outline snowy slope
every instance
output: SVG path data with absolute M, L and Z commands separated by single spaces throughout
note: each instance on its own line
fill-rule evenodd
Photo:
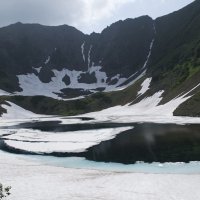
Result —
M 0 106 L 3 107 L 5 110 L 6 108 L 7 113 L 3 113 L 2 118 L 2 119 L 6 120 L 4 119 L 16 119 L 14 120 L 23 119 L 28 119 L 26 118 L 30 119 L 32 118 L 41 116 L 42 115 L 37 115 L 20 107 L 15 104 L 11 102 L 7 102 L 9 105 L 4 104 Z
M 146 97 L 141 100 L 140 102 L 133 104 L 129 103 L 123 106 L 117 106 L 102 110 L 103 111 L 88 113 L 89 114 L 80 115 L 82 116 L 95 118 L 98 121 L 103 121 L 110 120 L 118 122 L 132 122 L 141 121 L 158 122 L 164 123 L 168 122 L 177 123 L 189 123 L 193 121 L 198 123 L 200 122 L 200 118 L 180 117 L 175 117 L 174 118 L 173 113 L 177 108 L 177 107 L 187 100 L 192 97 L 191 92 L 200 87 L 200 83 L 193 88 L 189 91 L 184 94 L 182 94 L 171 100 L 163 105 L 159 105 L 162 99 L 162 95 L 165 91 L 160 91 L 151 96 Z M 150 79 L 146 79 L 141 85 L 142 89 L 138 92 L 138 96 L 140 94 L 145 94 L 145 92 L 149 89 Z
M 180 200 L 198 199 L 200 195 L 199 189 L 200 183 L 200 175 L 196 174 L 192 175 L 177 174 L 152 174 L 119 172 L 109 171 L 92 170 L 82 169 L 69 169 L 67 168 L 50 166 L 31 161 L 21 156 L 8 154 L 0 151 L 0 163 L 1 181 L 6 185 L 12 186 L 11 195 L 7 200 L 25 200 L 29 199 L 40 200 L 56 200 L 54 199 L 64 200 L 68 199 L 73 200 L 86 200 L 90 199 L 92 200 L 96 199 L 109 200 L 157 200 Z
M 11 94 L 5 91 L 0 89 L 0 96 L 6 96 Z
M 152 78 L 148 78 L 141 84 L 141 88 L 142 87 L 140 91 L 138 91 L 138 95 L 141 95 L 146 93 L 150 88 L 150 86 Z
M 100 65 L 96 67 L 91 59 L 91 53 L 93 48 L 93 44 L 89 46 L 88 54 L 85 54 L 85 41 L 81 46 L 81 52 L 84 63 L 85 63 L 87 59 L 88 69 L 85 71 L 70 70 L 66 68 L 59 71 L 55 69 L 52 71 L 54 75 L 51 79 L 51 81 L 47 83 L 42 82 L 39 78 L 35 73 L 24 74 L 16 75 L 19 81 L 19 85 L 23 92 L 15 92 L 16 95 L 31 96 L 40 95 L 50 97 L 57 99 L 63 99 L 59 95 L 64 93 L 60 90 L 67 89 L 80 89 L 84 91 L 89 91 L 93 93 L 98 92 L 99 90 L 107 92 L 124 89 L 133 84 L 139 79 L 145 75 L 148 62 L 152 52 L 152 48 L 154 43 L 154 38 L 150 44 L 149 51 L 147 55 L 143 66 L 139 70 L 132 74 L 128 77 L 124 77 L 120 74 L 117 74 L 111 77 L 108 77 L 107 73 L 103 70 L 103 66 Z M 92 83 L 80 82 L 80 78 L 84 75 L 89 76 L 93 74 L 94 73 L 97 82 Z M 67 85 L 62 79 L 67 75 L 71 82 Z M 44 63 L 46 66 L 50 61 L 51 57 L 49 55 Z M 42 68 L 43 67 L 37 67 L 39 68 L 34 68 L 39 74 Z M 101 61 L 98 62 L 101 63 Z M 114 81 L 114 83 L 111 82 Z
M 180 95 L 168 102 L 163 105 L 159 104 L 163 98 L 162 95 L 164 91 L 160 91 L 151 96 L 148 96 L 142 99 L 140 102 L 133 104 L 131 102 L 123 106 L 117 106 L 106 109 L 98 112 L 95 112 L 84 114 L 77 117 L 83 116 L 93 118 L 95 119 L 90 122 L 105 121 L 109 120 L 117 122 L 139 122 L 139 121 L 163 123 L 200 123 L 200 118 L 184 117 L 177 117 L 173 116 L 174 110 L 180 105 L 188 99 L 192 97 L 191 92 L 200 87 L 200 83 L 192 89 L 184 94 Z M 1 106 L 7 110 L 7 114 L 3 114 L 2 119 L 6 120 L 7 119 L 16 120 L 20 118 L 28 120 L 31 120 L 32 117 L 38 120 L 45 120 L 39 118 L 44 117 L 48 117 L 46 116 L 36 115 L 33 113 L 25 110 L 14 104 L 9 102 L 11 106 L 3 105 Z M 151 78 L 147 78 L 141 85 L 140 91 L 138 91 L 138 95 L 145 95 L 149 88 L 150 84 Z M 51 117 L 47 120 L 54 120 L 56 119 L 68 124 L 69 123 L 86 123 L 78 119 L 77 120 L 75 115 L 75 119 L 64 119 L 60 117 Z
M 58 96 L 58 94 L 62 94 L 61 90 L 64 89 L 70 88 L 71 89 L 81 89 L 86 91 L 97 92 L 99 88 L 103 88 L 103 90 L 107 92 L 117 90 L 123 89 L 134 83 L 134 82 L 139 79 L 137 77 L 135 80 L 128 84 L 122 87 L 118 87 L 121 85 L 130 78 L 124 78 L 122 77 L 118 74 L 112 77 L 111 80 L 116 80 L 116 84 L 110 84 L 107 81 L 108 78 L 106 73 L 102 71 L 102 67 L 100 66 L 93 66 L 89 68 L 89 71 L 83 72 L 85 71 L 80 71 L 64 69 L 60 71 L 57 70 L 53 70 L 54 75 L 49 83 L 44 83 L 40 80 L 38 76 L 33 73 L 32 74 L 20 75 L 17 76 L 19 80 L 19 84 L 23 91 L 21 92 L 15 92 L 16 95 L 28 96 L 32 96 L 39 95 L 50 97 L 57 99 L 63 99 Z M 79 81 L 81 75 L 87 74 L 91 74 L 94 73 L 96 78 L 96 83 L 83 83 Z M 70 78 L 70 84 L 66 85 L 63 79 L 66 75 Z M 141 76 L 138 77 L 141 78 Z M 143 73 L 142 76 L 144 75 Z

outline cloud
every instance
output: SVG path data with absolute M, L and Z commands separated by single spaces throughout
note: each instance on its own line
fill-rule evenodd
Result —
M 99 28 L 96 26 L 103 27 L 99 24 L 105 24 L 101 21 L 106 21 L 110 19 L 122 6 L 128 3 L 132 3 L 136 1 L 134 0 L 82 0 L 83 10 L 83 14 L 82 18 L 77 22 L 82 26 L 80 27 L 84 27 L 88 25 L 89 23 L 89 26 L 90 32 Z M 96 30 L 99 31 L 101 30 Z
M 83 0 L 83 4 L 85 4 L 85 7 L 84 20 L 88 22 L 89 21 L 94 21 L 99 20 L 103 18 L 107 18 L 111 16 L 112 16 L 113 12 L 114 12 L 118 9 L 125 4 L 129 2 L 135 2 L 135 0 Z
M 20 21 L 26 23 L 39 23 L 47 25 L 55 25 L 66 24 L 74 26 L 83 31 L 88 33 L 94 31 L 100 32 L 105 26 L 111 23 L 120 19 L 137 17 L 141 15 L 148 14 L 154 18 L 161 15 L 166 14 L 187 4 L 193 1 L 193 0 L 126 0 L 0 0 L 0 26 L 3 26 Z
M 76 20 L 81 18 L 83 14 L 83 9 L 82 0 L 27 0 L 1 0 L 0 3 L 0 24 L 2 25 L 19 21 L 31 23 L 38 23 L 55 25 L 62 24 L 66 23 L 73 24 Z

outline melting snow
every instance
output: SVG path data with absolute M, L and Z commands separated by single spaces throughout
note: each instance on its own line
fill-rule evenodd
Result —
M 84 51 L 85 41 L 81 46 L 81 50 L 84 63 L 85 61 L 85 56 Z
M 78 131 L 58 133 L 50 132 L 43 132 L 35 130 L 24 129 L 14 130 L 7 130 L 11 132 L 15 131 L 15 134 L 3 137 L 3 138 L 9 139 L 4 142 L 9 146 L 17 149 L 24 150 L 30 152 L 41 153 L 64 152 L 83 152 L 90 147 L 99 144 L 100 142 L 112 139 L 118 134 L 122 132 L 134 128 L 132 127 L 122 127 L 118 128 L 111 128 L 94 130 Z
M 52 57 L 48 56 L 44 63 L 45 63 L 45 65 L 49 63 L 50 62 L 50 58 Z
M 7 200 L 25 200 L 29 199 L 40 200 L 56 200 L 54 199 L 64 200 L 68 199 L 73 200 L 86 200 L 91 199 L 114 200 L 134 200 L 132 199 L 142 200 L 146 199 L 153 200 L 167 200 L 171 199 L 178 200 L 198 199 L 200 195 L 199 187 L 200 185 L 200 174 L 194 174 L 189 175 L 179 174 L 160 174 L 134 173 L 107 171 L 80 169 L 73 169 L 60 167 L 50 166 L 28 158 L 27 156 L 13 155 L 0 151 L 0 163 L 1 181 L 4 185 L 8 185 L 12 186 L 11 195 Z
M 42 68 L 43 67 L 40 67 L 36 68 L 32 68 L 35 69 L 39 74 L 40 72 Z
M 141 85 L 142 87 L 140 91 L 138 91 L 138 95 L 142 95 L 146 93 L 150 88 L 149 89 L 151 82 L 152 78 L 147 78 Z
M 93 46 L 91 45 L 90 44 L 90 48 L 88 52 L 88 71 L 89 71 L 91 60 L 91 51 Z
M 146 122 L 169 123 L 200 123 L 200 118 L 180 117 L 174 117 L 173 114 L 177 107 L 190 98 L 191 96 L 192 95 L 188 96 L 193 90 L 200 86 L 200 83 L 188 92 L 173 99 L 167 103 L 163 105 L 159 105 L 162 99 L 162 95 L 164 91 L 160 91 L 149 97 L 147 97 L 143 99 L 139 102 L 135 104 L 131 105 L 131 103 L 128 104 L 124 106 L 117 106 L 113 107 L 97 112 L 90 113 L 82 115 L 80 116 L 90 117 L 94 118 L 98 121 L 108 121 L 106 120 L 117 122 Z
M 39 78 L 35 74 L 19 75 L 17 76 L 19 80 L 19 84 L 23 91 L 21 92 L 16 92 L 15 94 L 19 95 L 30 96 L 39 95 L 51 97 L 57 99 L 62 99 L 55 93 L 61 93 L 61 90 L 66 88 L 77 89 L 90 90 L 94 90 L 100 88 L 105 88 L 105 91 L 110 91 L 114 90 L 120 85 L 128 79 L 124 78 L 119 78 L 117 83 L 113 85 L 109 85 L 106 83 L 107 77 L 106 73 L 100 70 L 103 68 L 100 66 L 93 66 L 91 67 L 90 67 L 88 72 L 64 69 L 60 71 L 56 70 L 53 70 L 55 76 L 53 77 L 49 83 L 45 83 L 41 82 Z M 95 83 L 90 84 L 86 83 L 79 83 L 79 79 L 81 75 L 82 74 L 93 73 L 94 71 L 97 82 Z M 70 83 L 71 84 L 67 85 L 63 82 L 63 79 L 67 74 L 70 78 Z
M 7 96 L 11 94 L 5 91 L 0 89 L 0 96 Z
M 152 52 L 152 48 L 154 43 L 154 39 L 153 39 L 150 45 L 149 54 L 148 52 L 147 58 L 142 68 L 143 69 L 145 69 L 146 68 L 150 57 Z
M 29 111 L 22 108 L 11 102 L 6 102 L 10 105 L 3 104 L 0 106 L 7 110 L 7 113 L 3 113 L 3 114 L 1 118 L 2 119 L 25 119 L 29 118 L 29 119 L 34 117 L 38 117 L 41 115 L 37 115 Z

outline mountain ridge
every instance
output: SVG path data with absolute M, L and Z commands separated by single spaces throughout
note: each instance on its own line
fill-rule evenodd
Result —
M 9 92 L 17 92 L 16 95 L 31 96 L 22 98 L 32 100 L 34 95 L 43 95 L 61 100 L 64 98 L 75 98 L 86 95 L 85 100 L 77 100 L 81 106 L 85 103 L 88 106 L 83 106 L 81 113 L 89 111 L 97 110 L 120 104 L 124 101 L 117 98 L 119 97 L 124 98 L 122 94 L 126 95 L 124 103 L 128 103 L 132 100 L 137 102 L 159 91 L 164 90 L 163 98 L 160 104 L 166 103 L 179 95 L 188 91 L 197 86 L 200 81 L 198 77 L 200 66 L 200 25 L 200 1 L 197 0 L 180 10 L 154 20 L 147 16 L 131 19 L 121 20 L 107 27 L 100 33 L 93 33 L 89 35 L 84 34 L 76 29 L 67 25 L 50 27 L 48 26 L 36 25 L 48 30 L 52 29 L 56 29 L 56 31 L 43 32 L 39 31 L 37 37 L 28 34 L 26 39 L 19 40 L 18 36 L 14 40 L 14 47 L 11 52 L 10 48 L 13 44 L 13 42 L 7 34 L 3 37 L 7 38 L 7 42 L 0 40 L 0 69 L 2 76 L 0 74 L 0 88 Z M 175 111 L 176 115 L 183 115 L 198 116 L 200 112 L 195 109 L 199 104 L 198 88 L 193 93 L 194 97 L 189 99 L 184 103 Z M 152 77 L 150 90 L 139 98 L 136 96 L 139 85 L 146 77 Z M 8 99 L 17 103 L 21 97 L 9 97 Z M 75 111 L 78 103 L 73 103 L 72 113 L 79 114 Z M 66 29 L 70 29 L 66 36 L 62 36 Z M 105 92 L 100 95 L 100 100 L 97 100 L 98 92 Z M 97 101 L 90 109 L 88 103 L 91 103 Z M 131 88 L 135 88 L 131 91 L 136 95 L 129 95 Z M 64 102 L 62 107 L 72 103 Z M 18 23 L 16 26 L 27 26 Z M 120 91 L 125 87 L 127 92 Z M 23 50 L 18 51 L 21 44 Z M 104 101 L 103 106 L 97 106 Z M 195 104 L 190 111 L 191 104 Z M 0 28 L 0 36 L 3 35 Z M 42 41 L 41 47 L 38 41 Z M 42 88 L 46 90 L 38 92 Z M 56 110 L 50 113 L 56 114 Z M 127 99 L 126 96 L 133 96 Z M 116 102 L 114 98 L 118 99 Z M 23 106 L 27 104 L 22 103 Z

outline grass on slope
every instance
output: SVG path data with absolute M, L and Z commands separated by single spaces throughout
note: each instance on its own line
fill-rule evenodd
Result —
M 39 114 L 60 115 L 66 116 L 70 115 L 74 115 L 81 114 L 89 112 L 97 111 L 113 106 L 119 105 L 123 105 L 132 101 L 136 98 L 137 93 L 141 88 L 141 83 L 143 82 L 144 78 L 142 78 L 139 80 L 134 84 L 123 90 L 111 92 L 109 93 L 97 93 L 82 99 L 70 101 L 65 101 L 53 99 L 48 97 L 40 96 L 29 97 L 23 96 L 14 96 L 0 97 L 0 104 L 5 100 L 10 101 L 26 109 L 34 112 Z M 4 112 L 0 109 L 0 113 Z
M 199 92 L 196 94 L 188 100 L 182 104 L 175 110 L 174 115 L 181 116 L 187 116 L 196 117 L 200 117 L 200 105 L 199 107 L 200 99 L 200 92 Z

